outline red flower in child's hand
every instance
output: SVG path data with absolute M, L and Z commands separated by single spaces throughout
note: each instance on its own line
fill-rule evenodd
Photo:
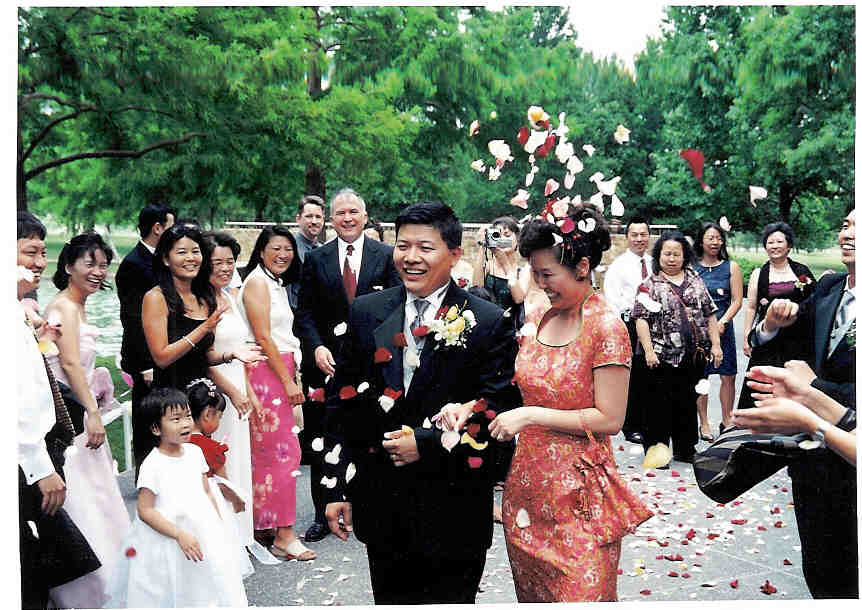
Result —
M 485 411 L 487 408 L 487 402 L 485 398 L 479 398 L 475 403 L 472 408 L 473 412 L 477 412 L 476 413 Z
M 341 388 L 339 392 L 339 397 L 343 400 L 349 400 L 357 395 L 356 389 L 352 385 L 348 385 Z
M 380 347 L 375 351 L 374 355 L 374 359 L 375 363 L 383 363 L 392 360 L 392 355 L 390 351 L 384 347 Z
M 393 340 L 393 346 L 398 347 L 406 347 L 407 343 L 406 338 L 403 332 L 399 332 L 394 335 Z

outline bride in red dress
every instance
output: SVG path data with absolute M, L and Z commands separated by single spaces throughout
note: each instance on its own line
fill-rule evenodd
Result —
M 492 437 L 505 441 L 519 434 L 516 451 L 505 485 L 502 508 L 507 548 L 519 602 L 615 601 L 617 597 L 617 573 L 622 537 L 653 515 L 629 489 L 618 473 L 609 437 L 617 433 L 624 422 L 632 350 L 625 326 L 599 293 L 593 291 L 589 277 L 610 245 L 610 234 L 602 216 L 591 205 L 571 206 L 568 211 L 573 223 L 564 223 L 562 228 L 538 218 L 526 226 L 521 235 L 520 253 L 529 260 L 535 282 L 547 295 L 551 305 L 532 311 L 522 330 L 515 379 L 522 393 L 524 407 L 499 414 L 489 427 Z

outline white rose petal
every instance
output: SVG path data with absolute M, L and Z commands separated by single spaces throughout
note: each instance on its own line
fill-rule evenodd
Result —
M 422 427 L 426 429 L 428 429 L 432 428 L 432 424 L 429 418 L 427 417 L 426 417 L 423 422 Z
M 311 447 L 314 451 L 319 452 L 324 449 L 324 442 L 322 437 L 317 437 L 312 442 Z
M 620 199 L 614 194 L 611 198 L 611 205 L 610 212 L 612 216 L 620 217 L 624 215 L 625 209 Z
M 567 160 L 566 167 L 568 172 L 574 175 L 579 173 L 584 170 L 584 165 L 577 156 L 573 155 Z
M 567 213 L 569 205 L 569 200 L 557 200 L 552 206 L 551 210 L 555 218 L 563 218 Z
M 574 146 L 570 142 L 566 142 L 557 145 L 555 152 L 557 158 L 561 164 L 566 164 L 570 158 L 574 155 Z
M 356 474 L 356 469 L 355 464 L 351 462 L 348 464 L 345 475 L 345 480 L 348 484 Z
M 346 322 L 342 322 L 334 327 L 333 332 L 335 336 L 341 336 L 345 334 L 347 329 L 347 325 Z
M 526 509 L 522 508 L 517 511 L 515 522 L 516 526 L 522 529 L 529 527 L 531 523 L 529 515 Z
M 719 220 L 719 225 L 724 231 L 729 232 L 730 232 L 731 228 L 731 226 L 726 216 L 722 216 Z
M 338 464 L 340 458 L 341 446 L 340 444 L 336 444 L 331 451 L 326 454 L 324 460 L 325 462 L 333 465 Z
M 591 233 L 595 229 L 596 225 L 596 220 L 590 217 L 586 217 L 578 221 L 577 226 L 579 230 L 583 233 Z
M 356 389 L 357 393 L 361 393 L 365 391 L 370 387 L 368 381 L 363 381 L 365 382 L 360 383 L 358 387 Z
M 33 535 L 37 540 L 39 537 L 38 531 L 36 525 L 32 520 L 28 520 L 27 523 Z
M 113 472 L 115 476 L 117 476 L 121 473 L 119 473 L 118 463 L 116 459 L 113 459 Z
M 536 335 L 537 329 L 536 324 L 532 322 L 526 322 L 522 327 L 519 334 L 523 337 L 531 337 Z
M 516 195 L 510 199 L 510 204 L 521 208 L 526 209 L 527 207 L 527 202 L 530 197 L 530 193 L 523 189 L 519 189 Z
M 626 128 L 621 124 L 619 124 L 614 134 L 614 139 L 618 144 L 622 144 L 629 141 L 630 130 Z
M 330 478 L 325 476 L 321 479 L 320 484 L 332 490 L 337 484 L 337 479 L 334 477 Z
M 34 275 L 32 271 L 23 266 L 19 265 L 17 268 L 17 281 L 25 281 L 29 283 L 32 283 L 34 279 Z
M 756 207 L 755 201 L 766 198 L 768 194 L 767 190 L 763 187 L 750 185 L 749 187 L 750 195 L 750 202 L 752 206 Z
M 699 395 L 709 395 L 710 385 L 708 379 L 702 379 L 696 383 L 695 390 Z
M 542 145 L 546 141 L 548 134 L 544 131 L 531 130 L 531 133 L 527 141 L 524 146 L 525 151 L 532 155 L 538 147 Z
M 651 298 L 648 294 L 643 292 L 639 292 L 637 297 L 637 301 L 641 303 L 647 310 L 653 313 L 657 312 L 661 310 L 661 304 Z
M 553 214 L 552 213 L 548 213 L 546 216 L 546 221 L 552 224 L 556 223 L 555 222 L 555 218 Z
M 394 405 L 394 399 L 385 395 L 379 396 L 378 402 L 383 410 L 388 413 Z
M 371 288 L 376 291 L 380 291 L 383 290 L 383 286 L 381 285 L 376 285 Z
M 477 159 L 470 164 L 470 167 L 476 171 L 483 173 L 486 168 L 484 161 L 481 159 Z
M 530 171 L 532 172 L 527 173 L 525 177 L 525 186 L 529 187 L 533 182 L 535 174 L 535 172 Z
M 409 349 L 406 354 L 406 362 L 407 366 L 417 368 L 420 363 L 420 359 L 418 353 L 413 349 Z
M 493 140 L 488 142 L 488 150 L 497 160 L 508 161 L 513 161 L 514 159 L 511 154 L 511 150 L 508 144 L 507 144 L 502 140 Z
M 563 241 L 562 237 L 558 234 L 554 233 L 552 236 L 554 241 L 554 245 L 558 245 L 563 243 Z
M 587 144 L 583 145 L 582 149 L 586 152 L 587 152 L 588 156 L 592 157 L 594 153 L 595 149 L 595 147 L 591 145 Z
M 295 470 L 291 472 L 291 476 L 295 478 L 301 476 L 302 472 L 299 470 Z
M 575 175 L 567 172 L 564 178 L 564 186 L 567 190 L 571 190 L 574 184 L 575 180 Z
M 604 174 L 601 172 L 596 172 L 590 176 L 588 180 L 591 182 L 597 183 L 602 180 L 604 179 Z
M 297 434 L 303 430 L 299 427 L 300 426 L 294 425 L 291 430 L 291 431 L 293 434 Z
M 549 178 L 546 182 L 544 193 L 546 197 L 552 194 L 558 190 L 560 185 L 558 182 L 551 178 Z
M 283 403 L 282 402 L 280 398 L 276 398 L 272 400 L 273 407 L 274 406 L 279 406 Z
M 458 431 L 449 430 L 444 432 L 441 436 L 441 444 L 447 451 L 451 452 L 454 447 L 460 443 L 461 435 Z
M 603 212 L 604 206 L 603 196 L 601 192 L 597 191 L 589 200 L 589 204 L 590 203 L 596 206 L 599 210 Z
M 501 173 L 500 168 L 496 167 L 489 167 L 488 172 L 488 181 L 496 181 L 500 177 Z
M 617 176 L 607 181 L 597 181 L 596 185 L 599 191 L 604 195 L 611 196 L 615 193 L 616 187 L 621 178 L 620 176 Z

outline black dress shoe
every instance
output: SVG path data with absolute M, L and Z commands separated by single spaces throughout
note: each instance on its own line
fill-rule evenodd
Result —
M 317 542 L 323 540 L 330 532 L 328 525 L 315 522 L 313 522 L 306 532 L 304 538 L 305 542 Z
M 643 444 L 643 435 L 639 432 L 624 432 L 625 439 L 630 442 L 639 444 Z

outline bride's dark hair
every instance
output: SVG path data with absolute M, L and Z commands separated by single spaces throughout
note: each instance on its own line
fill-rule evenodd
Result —
M 535 218 L 526 224 L 520 233 L 519 251 L 522 257 L 527 258 L 537 250 L 550 249 L 563 265 L 574 269 L 583 257 L 589 258 L 589 268 L 593 269 L 600 264 L 604 252 L 610 248 L 611 244 L 610 232 L 603 216 L 593 204 L 584 204 L 569 204 L 566 216 L 551 223 L 541 216 Z

